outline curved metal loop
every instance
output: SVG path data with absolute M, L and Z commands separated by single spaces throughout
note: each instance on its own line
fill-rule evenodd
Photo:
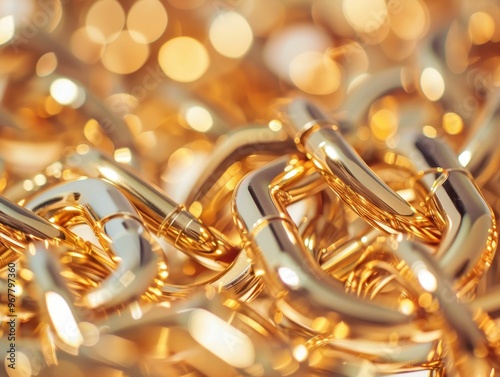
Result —
M 500 158 L 500 152 L 497 141 L 500 136 L 500 127 L 497 126 L 500 121 L 500 89 L 497 90 L 491 94 L 484 106 L 476 116 L 471 127 L 471 131 L 458 154 L 458 158 L 460 165 L 468 169 L 475 178 L 477 184 L 481 187 L 485 185 L 497 171 L 496 167 L 496 163 Z
M 340 196 L 351 209 L 375 227 L 389 233 L 403 232 L 412 234 L 427 242 L 435 242 L 439 240 L 440 232 L 436 225 L 429 216 L 420 213 L 396 193 L 379 178 L 343 138 L 338 129 L 318 107 L 303 99 L 295 99 L 285 108 L 286 124 L 290 132 L 294 135 L 297 146 L 302 151 L 314 162 L 316 167 L 328 183 Z
M 25 252 L 26 248 L 31 240 L 50 240 L 60 242 L 69 250 L 73 252 L 83 253 L 90 261 L 94 261 L 98 264 L 106 266 L 107 262 L 102 257 L 92 244 L 87 243 L 81 238 L 75 234 L 44 219 L 31 211 L 12 202 L 0 196 L 0 239 L 5 246 L 0 252 L 0 257 L 2 261 L 1 270 L 8 264 L 6 263 L 17 261 Z
M 428 248 L 417 242 L 403 241 L 391 243 L 395 254 L 405 261 L 424 290 L 430 294 L 437 302 L 439 311 L 444 317 L 448 330 L 444 332 L 444 338 L 450 338 L 451 350 L 461 358 L 465 355 L 465 361 L 456 364 L 456 368 L 460 370 L 461 374 L 467 375 L 476 369 L 485 370 L 490 367 L 487 358 L 492 362 L 498 363 L 495 347 L 489 344 L 486 334 L 482 332 L 478 325 L 474 322 L 472 310 L 464 304 L 460 303 L 454 290 L 453 281 L 448 278 Z M 430 303 L 427 308 L 435 310 Z
M 120 261 L 117 269 L 101 283 L 100 287 L 86 294 L 83 299 L 86 306 L 93 308 L 104 306 L 113 306 L 141 295 L 151 284 L 156 275 L 160 262 L 160 248 L 147 232 L 138 213 L 119 190 L 109 183 L 98 179 L 89 178 L 60 184 L 35 195 L 25 203 L 26 207 L 57 223 L 64 222 L 69 225 L 75 215 L 80 215 L 93 229 L 105 249 L 109 247 L 112 253 L 112 258 Z
M 253 268 L 246 254 L 245 250 L 241 250 L 231 263 L 219 261 L 220 265 L 216 266 L 217 274 L 206 280 L 187 285 L 166 284 L 160 287 L 158 292 L 165 298 L 180 297 L 187 297 L 193 289 L 208 285 L 218 291 L 224 290 L 233 293 L 242 301 L 251 301 L 262 289 L 262 283 L 260 278 L 254 274 Z M 57 232 L 59 228 L 41 217 L 28 210 L 0 197 L 0 209 L 10 216 L 10 224 L 15 223 L 19 228 L 17 235 L 21 241 L 17 241 L 18 246 L 17 253 L 8 249 L 4 250 L 1 254 L 5 265 L 10 261 L 17 260 L 26 247 L 25 234 L 37 235 L 40 227 L 39 222 L 50 230 Z M 73 166 L 72 162 L 79 161 L 79 154 L 73 154 L 66 159 L 71 162 L 57 161 L 49 165 L 44 171 L 44 184 L 31 191 L 27 191 L 20 186 L 13 187 L 7 193 L 10 199 L 15 198 L 23 203 L 39 191 L 50 190 L 52 186 L 60 184 L 66 179 L 71 180 L 81 176 L 77 169 L 68 167 Z M 138 200 L 142 200 L 150 194 L 157 195 L 159 205 L 165 206 L 170 204 L 178 206 L 158 190 L 145 183 L 145 197 L 134 191 L 135 195 L 139 196 Z M 195 233 L 194 225 L 189 223 L 191 228 L 186 228 L 183 237 L 190 237 L 193 247 L 204 248 L 206 244 L 199 245 L 196 237 L 204 237 L 204 234 Z M 105 273 L 109 274 L 113 267 L 109 261 L 101 258 L 97 261 L 88 260 L 84 263 L 91 263 L 96 272 L 106 266 Z M 214 232 L 213 236 L 221 246 L 232 247 L 221 234 Z M 196 260 L 204 262 L 203 265 L 213 267 L 213 261 L 197 254 Z M 131 173 L 132 181 L 132 186 L 141 188 L 142 180 Z M 81 256 L 86 259 L 100 255 L 97 250 L 90 250 Z M 61 228 L 61 238 L 79 237 L 71 232 Z M 4 242 L 13 237 L 10 230 L 0 234 L 4 238 Z M 177 219 L 173 219 L 173 226 L 182 226 Z M 102 170 L 111 177 L 114 177 L 111 170 Z M 47 236 L 40 239 L 50 239 L 58 233 L 53 233 L 51 237 Z M 176 240 L 166 239 L 171 243 L 180 242 Z M 189 216 L 199 223 L 190 213 L 185 213 Z M 32 217 L 33 225 L 26 219 Z M 96 152 L 98 158 L 102 157 L 101 153 Z M 213 258 L 218 258 L 217 253 L 213 253 Z M 119 165 L 110 161 L 111 166 Z M 153 295 L 152 299 L 157 300 L 157 296 Z M 148 204 L 143 203 L 141 209 Z M 9 210 L 12 206 L 16 211 Z M 34 177 L 31 182 L 36 183 Z M 19 223 L 18 219 L 25 219 Z
M 56 343 L 58 347 L 68 353 L 77 355 L 80 347 L 84 342 L 84 337 L 78 326 L 78 322 L 83 318 L 90 318 L 89 314 L 85 308 L 79 308 L 75 307 L 76 297 L 67 287 L 67 283 L 61 274 L 62 270 L 61 265 L 58 259 L 59 255 L 65 251 L 55 249 L 58 247 L 50 243 L 50 241 L 34 241 L 28 245 L 28 249 L 26 255 L 26 264 L 33 274 L 34 278 L 32 286 L 38 293 L 39 300 L 39 314 L 42 314 L 48 320 L 51 329 L 56 339 Z
M 288 315 L 304 318 L 309 325 L 318 317 L 331 318 L 332 329 L 338 321 L 346 322 L 354 335 L 363 332 L 366 337 L 368 328 L 375 334 L 380 332 L 388 334 L 396 330 L 402 334 L 409 330 L 416 331 L 411 324 L 412 318 L 401 313 L 357 298 L 344 292 L 344 288 L 326 275 L 307 251 L 298 236 L 296 227 L 287 214 L 283 212 L 273 191 L 273 180 L 286 169 L 289 157 L 278 160 L 257 171 L 251 173 L 239 184 L 233 199 L 234 217 L 243 237 L 248 243 L 247 247 L 258 269 L 262 275 L 267 288 L 275 299 L 282 303 L 282 312 L 292 311 Z
M 202 206 L 207 200 L 207 194 L 214 190 L 218 190 L 225 182 L 220 185 L 216 184 L 232 165 L 252 155 L 267 156 L 271 158 L 287 153 L 293 152 L 293 142 L 284 131 L 274 131 L 264 126 L 255 126 L 251 127 L 247 127 L 236 130 L 226 136 L 221 142 L 216 145 L 204 170 L 193 187 L 186 201 L 187 207 L 196 201 L 201 202 Z
M 389 159 L 395 161 L 395 165 L 402 164 L 406 166 L 413 166 L 416 172 L 427 172 L 436 169 L 434 174 L 421 174 L 419 181 L 424 185 L 426 190 L 433 193 L 431 199 L 438 210 L 433 215 L 439 221 L 445 224 L 441 241 L 435 255 L 446 276 L 457 284 L 459 295 L 474 291 L 479 279 L 491 262 L 496 250 L 498 238 L 495 219 L 491 209 L 484 199 L 476 185 L 469 174 L 465 173 L 457 158 L 446 143 L 438 139 L 426 137 L 416 133 L 408 133 L 400 138 L 399 144 L 391 151 L 387 153 L 398 157 Z M 448 179 L 441 179 L 443 175 L 445 171 Z
M 198 262 L 208 268 L 217 271 L 223 271 L 234 260 L 237 250 L 223 235 L 216 230 L 205 225 L 198 219 L 178 204 L 169 198 L 159 189 L 140 178 L 137 174 L 127 167 L 117 163 L 96 150 L 91 150 L 85 153 L 72 153 L 65 160 L 65 165 L 73 169 L 80 171 L 89 176 L 104 179 L 119 188 L 138 209 L 151 230 L 156 233 L 156 237 L 161 237 Z

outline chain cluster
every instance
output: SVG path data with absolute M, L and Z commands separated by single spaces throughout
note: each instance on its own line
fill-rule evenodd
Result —
M 495 218 L 500 212 L 499 156 L 497 141 L 500 134 L 500 6 L 496 1 L 350 0 L 161 0 L 71 2 L 60 0 L 6 0 L 0 7 L 0 261 L 1 375 L 12 377 L 93 376 L 97 377 L 292 376 L 478 376 L 500 376 L 500 262 L 496 253 L 498 238 Z

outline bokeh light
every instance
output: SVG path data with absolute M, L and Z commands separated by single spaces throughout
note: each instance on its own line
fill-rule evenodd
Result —
M 85 26 L 78 29 L 72 34 L 70 44 L 71 50 L 74 55 L 81 60 L 86 63 L 91 64 L 98 62 L 101 58 L 104 51 L 104 42 L 102 39 L 101 43 L 97 43 L 95 38 L 91 37 L 100 35 L 98 31 L 95 27 L 91 26 Z
M 249 49 L 252 44 L 253 38 L 253 33 L 246 19 L 236 12 L 225 12 L 218 15 L 211 24 L 209 32 L 209 37 L 212 44 L 217 51 L 222 55 L 231 58 L 238 58 L 243 56 Z
M 266 64 L 274 73 L 291 82 L 290 73 L 290 63 L 298 56 L 304 53 L 311 52 L 316 52 L 323 53 L 333 46 L 331 39 L 323 30 L 308 24 L 298 24 L 285 28 L 281 29 L 272 35 L 267 42 L 263 51 Z
M 127 27 L 131 34 L 132 38 L 141 43 L 152 43 L 161 37 L 167 26 L 168 20 L 168 15 L 162 3 L 157 0 L 140 0 L 132 5 L 127 17 Z
M 486 43 L 491 40 L 494 35 L 495 31 L 495 21 L 491 15 L 487 13 L 483 12 L 477 12 L 472 14 L 469 19 L 468 30 L 471 40 L 474 44 L 479 45 Z
M 58 62 L 57 57 L 52 51 L 41 56 L 38 61 L 36 65 L 36 72 L 39 77 L 44 77 L 49 75 L 54 72 L 57 67 Z
M 341 71 L 337 63 L 325 55 L 318 52 L 306 52 L 299 55 L 293 59 L 290 65 L 290 76 L 293 83 L 300 89 L 307 93 L 318 95 L 325 95 L 333 93 L 339 86 L 341 78 Z
M 110 42 L 119 36 L 125 24 L 125 13 L 120 3 L 115 0 L 99 0 L 91 6 L 86 17 L 86 22 L 87 26 L 92 26 L 88 30 L 90 38 L 98 43 Z
M 207 70 L 209 66 L 209 56 L 205 47 L 200 42 L 193 38 L 189 37 L 178 37 L 170 40 L 163 45 L 159 52 L 159 63 L 162 69 L 167 76 L 176 81 L 183 82 L 191 82 L 200 78 Z
M 117 37 L 107 45 L 102 58 L 102 62 L 105 67 L 112 72 L 120 74 L 126 74 L 134 72 L 141 68 L 149 56 L 149 45 L 137 42 L 138 37 L 134 38 L 131 31 L 126 30 L 119 33 Z
M 443 96 L 445 88 L 445 84 L 443 79 L 440 73 L 434 68 L 427 67 L 423 70 L 420 79 L 420 84 L 423 94 L 431 101 L 437 101 Z
M 461 117 L 457 114 L 452 112 L 448 112 L 443 115 L 443 128 L 448 134 L 452 135 L 456 135 L 462 132 L 463 128 L 463 122 Z
M 343 11 L 346 18 L 350 25 L 358 32 L 365 34 L 373 33 L 380 29 L 384 24 L 386 22 L 388 13 L 386 4 L 384 0 L 373 0 L 369 1 L 359 0 L 343 0 Z
M 214 122 L 212 116 L 208 110 L 201 106 L 189 106 L 185 111 L 185 119 L 189 126 L 193 129 L 199 132 L 204 132 L 208 131 L 212 127 Z
M 65 78 L 58 78 L 51 83 L 50 90 L 51 95 L 60 105 L 81 105 L 82 99 L 80 98 L 86 96 L 82 89 L 77 86 L 74 82 L 69 79 Z
M 15 21 L 13 16 L 11 15 L 7 15 L 7 16 L 0 18 L 0 44 L 4 44 L 11 40 L 14 37 L 15 33 Z
M 405 0 L 398 8 L 397 14 L 393 17 L 391 17 L 390 24 L 391 30 L 400 38 L 404 40 L 412 40 L 420 37 L 425 33 L 428 21 L 427 22 L 427 17 L 426 5 L 419 0 Z

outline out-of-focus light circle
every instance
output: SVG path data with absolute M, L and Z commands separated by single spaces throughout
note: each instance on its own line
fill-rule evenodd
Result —
M 264 57 L 266 64 L 274 73 L 291 82 L 289 74 L 290 64 L 297 56 L 307 52 L 318 52 L 323 53 L 329 48 L 334 46 L 329 36 L 322 30 L 309 24 L 298 24 L 279 30 L 270 37 L 264 48 Z
M 299 277 L 296 272 L 289 268 L 285 267 L 281 267 L 278 269 L 278 273 L 282 281 L 287 285 L 293 288 L 299 287 L 300 281 Z
M 185 118 L 190 127 L 197 131 L 201 132 L 205 132 L 209 130 L 213 125 L 213 118 L 208 110 L 200 106 L 192 106 L 187 108 L 185 112 Z
M 190 10 L 195 9 L 201 6 L 205 1 L 206 0 L 168 0 L 168 4 L 169 2 L 174 8 L 186 10 Z
M 97 43 L 92 37 L 92 35 L 100 35 L 98 31 L 95 27 L 91 26 L 85 26 L 78 29 L 72 34 L 70 44 L 71 50 L 74 55 L 81 60 L 86 63 L 91 64 L 98 62 L 101 58 L 103 54 L 104 50 L 104 45 L 101 43 Z M 104 43 L 104 39 L 102 42 Z
M 318 95 L 325 95 L 333 93 L 339 87 L 341 76 L 341 72 L 337 63 L 326 56 L 318 52 L 306 52 L 294 58 L 290 65 L 290 76 L 293 83 L 300 89 L 307 93 Z
M 128 74 L 136 71 L 142 67 L 149 55 L 149 45 L 137 42 L 132 36 L 130 31 L 126 30 L 119 33 L 119 35 L 110 43 L 106 47 L 102 58 L 102 62 L 105 67 L 112 72 L 120 74 Z
M 431 101 L 437 101 L 443 96 L 445 88 L 445 84 L 443 79 L 440 73 L 436 69 L 428 67 L 424 69 L 421 75 L 420 80 L 420 85 L 423 92 L 426 97 Z
M 183 82 L 191 82 L 197 80 L 205 73 L 209 66 L 209 57 L 206 48 L 198 41 L 190 37 L 177 37 L 166 42 L 160 49 L 158 58 L 161 68 L 168 77 L 176 81 Z
M 282 128 L 282 124 L 279 120 L 275 119 L 273 119 L 268 123 L 268 127 L 273 131 L 277 132 L 281 130 Z
M 137 42 L 150 43 L 156 41 L 162 35 L 166 28 L 168 21 L 168 15 L 162 3 L 157 0 L 140 0 L 132 5 L 127 18 L 127 29 L 132 32 L 131 35 L 133 38 L 137 38 Z
M 23 23 L 21 22 L 26 21 L 35 10 L 36 2 L 32 0 L 2 0 L 0 3 L 0 15 L 9 15 L 13 16 L 15 23 L 18 24 Z
M 374 32 L 382 27 L 386 21 L 388 12 L 386 4 L 384 0 L 372 0 L 368 1 L 362 0 L 343 0 L 343 11 L 346 18 L 351 27 L 360 33 L 367 34 Z
M 463 128 L 463 122 L 461 117 L 457 114 L 452 112 L 448 112 L 443 115 L 443 128 L 448 134 L 452 135 L 456 135 L 462 132 Z
M 398 12 L 391 18 L 390 23 L 391 30 L 400 38 L 404 40 L 410 40 L 418 38 L 424 34 L 427 24 L 427 18 L 426 5 L 418 0 L 406 0 L 397 8 Z
M 472 155 L 470 151 L 463 151 L 458 157 L 459 162 L 463 167 L 467 167 L 472 157 Z
M 16 351 L 16 359 L 15 368 L 8 367 L 9 364 L 11 364 L 7 358 L 8 356 L 4 357 L 4 364 L 6 373 L 8 377 L 30 377 L 37 374 L 36 369 L 32 364 L 30 359 L 25 353 L 20 351 Z
M 238 8 L 238 11 L 243 15 L 248 22 L 255 36 L 265 36 L 274 28 L 278 27 L 283 23 L 286 13 L 284 4 L 279 0 L 255 0 L 243 2 Z
M 100 0 L 95 3 L 92 6 L 89 10 L 86 17 L 86 25 L 94 28 L 88 30 L 93 32 L 88 35 L 97 43 L 109 42 L 120 35 L 119 32 L 122 31 L 125 24 L 125 13 L 120 3 L 115 0 Z
M 437 130 L 433 127 L 429 125 L 425 125 L 422 131 L 425 136 L 431 138 L 435 138 L 437 135 Z
M 343 10 L 343 1 L 319 0 L 313 1 L 312 10 L 312 16 L 314 23 L 324 25 L 334 33 L 339 36 L 352 38 L 354 36 L 352 28 L 346 19 Z
M 293 350 L 293 355 L 296 360 L 300 362 L 302 362 L 307 359 L 308 355 L 308 350 L 305 345 L 301 344 L 298 344 Z
M 471 40 L 474 44 L 479 45 L 486 43 L 491 40 L 495 32 L 495 21 L 491 15 L 487 13 L 483 12 L 477 12 L 472 14 L 469 19 L 468 30 Z
M 57 67 L 58 61 L 56 55 L 52 52 L 44 54 L 40 57 L 36 65 L 36 72 L 39 77 L 44 77 L 49 75 L 54 72 Z
M 417 274 L 417 277 L 422 287 L 426 290 L 430 292 L 434 292 L 436 290 L 437 286 L 437 281 L 434 275 L 429 271 L 425 269 L 420 269 Z
M 249 24 L 243 16 L 235 12 L 225 12 L 218 15 L 213 21 L 210 27 L 209 34 L 209 38 L 216 51 L 217 51 L 222 55 L 231 58 L 238 58 L 244 55 L 249 49 L 253 41 L 253 34 Z
M 0 18 L 0 44 L 4 44 L 8 42 L 14 37 L 15 33 L 15 21 L 13 16 L 11 15 L 7 15 L 7 16 Z
M 63 105 L 68 105 L 74 102 L 78 98 L 79 90 L 78 86 L 70 80 L 66 78 L 59 78 L 52 83 L 50 87 L 50 93 L 53 98 L 59 103 Z
M 398 120 L 395 114 L 391 111 L 387 109 L 381 109 L 375 113 L 372 117 L 370 121 L 370 127 L 374 136 L 381 140 L 386 140 L 390 138 L 396 134 L 398 127 Z

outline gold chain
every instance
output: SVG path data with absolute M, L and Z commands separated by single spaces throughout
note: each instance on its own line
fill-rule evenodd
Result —
M 294 376 L 500 376 L 500 267 L 496 215 L 500 214 L 499 154 L 500 118 L 500 6 L 496 1 L 350 0 L 100 0 L 83 2 L 56 0 L 5 0 L 0 6 L 0 293 L 2 377 L 93 376 L 97 377 Z

